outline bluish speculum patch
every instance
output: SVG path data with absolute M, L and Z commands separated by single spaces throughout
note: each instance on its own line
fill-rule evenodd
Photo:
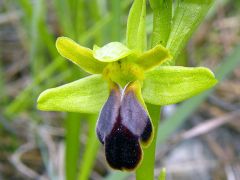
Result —
M 116 83 L 112 86 L 109 98 L 104 105 L 100 114 L 97 125 L 97 134 L 99 139 L 101 143 L 105 145 L 105 150 L 106 158 L 110 166 L 113 168 L 121 170 L 131 170 L 136 168 L 139 164 L 142 158 L 142 151 L 140 143 L 144 145 L 148 144 L 151 140 L 153 128 L 148 114 L 142 102 L 138 98 L 137 92 L 134 83 L 130 83 L 122 90 Z

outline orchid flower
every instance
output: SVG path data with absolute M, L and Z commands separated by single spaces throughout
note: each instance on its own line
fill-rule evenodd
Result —
M 49 89 L 41 93 L 38 99 L 38 109 L 48 111 L 61 111 L 87 113 L 99 113 L 99 116 L 96 127 L 96 132 L 100 142 L 104 145 L 105 149 L 106 160 L 112 168 L 122 170 L 133 170 L 140 164 L 143 154 L 142 147 L 146 147 L 150 144 L 153 137 L 154 128 L 150 117 L 144 102 L 156 105 L 165 105 L 177 103 L 193 96 L 213 86 L 217 82 L 213 74 L 209 69 L 202 67 L 195 68 L 176 66 L 162 66 L 162 64 L 172 58 L 169 51 L 160 44 L 145 52 L 130 49 L 120 42 L 112 42 L 102 47 L 94 46 L 92 50 L 81 46 L 72 40 L 66 37 L 59 37 L 56 42 L 57 49 L 60 54 L 74 63 L 84 70 L 92 75 L 86 77 L 59 87 Z

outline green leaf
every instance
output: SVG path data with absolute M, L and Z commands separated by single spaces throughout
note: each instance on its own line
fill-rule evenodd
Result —
M 161 66 L 149 72 L 147 72 L 145 78 L 142 91 L 144 100 L 149 103 L 157 105 L 162 105 L 173 104 L 184 100 L 212 87 L 212 86 L 216 84 L 217 80 L 215 78 L 213 73 L 209 69 L 201 67 L 193 68 L 184 67 L 178 66 Z
M 158 44 L 163 44 L 161 45 L 166 46 L 171 29 L 172 17 L 172 0 L 149 0 L 151 8 L 152 8 L 153 12 L 153 23 L 152 42 L 152 46 L 154 46 Z
M 166 48 L 160 45 L 158 45 L 146 52 L 141 55 L 136 63 L 140 65 L 144 70 L 148 70 L 156 66 L 161 64 L 166 61 L 171 59 L 172 57 L 169 52 Z
M 80 67 L 87 72 L 93 74 L 100 74 L 103 70 L 103 68 L 108 64 L 99 61 L 94 58 L 93 55 L 92 50 L 81 46 L 69 38 L 65 37 L 59 37 L 56 42 L 56 46 L 59 53 L 64 57 L 68 59 Z
M 134 0 L 132 7 L 131 7 L 128 19 L 127 26 L 127 32 L 126 37 L 127 41 L 127 45 L 130 49 L 134 49 L 139 51 L 143 51 L 145 49 L 146 45 L 146 24 L 145 20 L 146 14 L 146 0 Z
M 200 23 L 206 15 L 208 11 L 212 4 L 213 0 L 178 0 L 176 3 L 177 5 L 175 10 L 173 19 L 172 30 L 170 34 L 169 39 L 167 43 L 167 47 L 170 51 L 175 60 L 182 50 L 196 28 Z
M 48 111 L 66 111 L 70 112 L 93 113 L 98 113 L 104 103 L 107 99 L 108 95 L 108 85 L 103 79 L 101 75 L 93 75 L 59 87 L 55 88 L 49 89 L 41 93 L 38 99 L 38 109 Z
M 133 52 L 126 47 L 126 46 L 119 42 L 112 42 L 107 44 L 101 48 L 100 48 L 95 45 L 93 49 L 93 54 L 94 58 L 95 58 L 100 61 L 105 62 L 113 62 L 123 58 L 131 54 Z

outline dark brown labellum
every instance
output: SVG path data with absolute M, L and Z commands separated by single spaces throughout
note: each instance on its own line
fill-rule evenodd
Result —
M 118 85 L 114 85 L 110 93 L 110 95 L 107 101 L 104 105 L 101 112 L 98 120 L 96 129 L 98 137 L 100 141 L 105 147 L 105 153 L 107 161 L 112 168 L 122 170 L 132 170 L 136 168 L 139 164 L 142 158 L 142 150 L 139 140 L 144 144 L 147 144 L 151 138 L 152 132 L 152 125 L 148 114 L 142 105 L 137 98 L 134 88 L 131 88 L 131 84 L 132 83 L 128 84 L 123 93 Z

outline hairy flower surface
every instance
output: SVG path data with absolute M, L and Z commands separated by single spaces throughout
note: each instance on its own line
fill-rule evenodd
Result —
M 94 46 L 93 50 L 81 46 L 70 39 L 65 37 L 61 37 L 57 39 L 56 45 L 59 52 L 62 56 L 70 60 L 84 70 L 92 75 L 59 87 L 49 89 L 41 93 L 38 99 L 38 107 L 40 110 L 55 111 L 62 111 L 88 113 L 100 113 L 96 129 L 99 140 L 105 147 L 105 152 L 106 158 L 110 166 L 116 169 L 125 170 L 133 170 L 140 164 L 142 157 L 142 146 L 147 147 L 152 140 L 154 127 L 152 125 L 151 120 L 146 107 L 145 102 L 157 105 L 164 105 L 177 103 L 201 92 L 211 87 L 217 82 L 213 74 L 209 69 L 201 67 L 194 68 L 190 68 L 178 66 L 161 66 L 162 63 L 167 61 L 172 58 L 169 52 L 165 47 L 158 45 L 151 49 L 143 53 L 129 49 L 124 45 L 119 42 L 112 42 L 102 47 Z

